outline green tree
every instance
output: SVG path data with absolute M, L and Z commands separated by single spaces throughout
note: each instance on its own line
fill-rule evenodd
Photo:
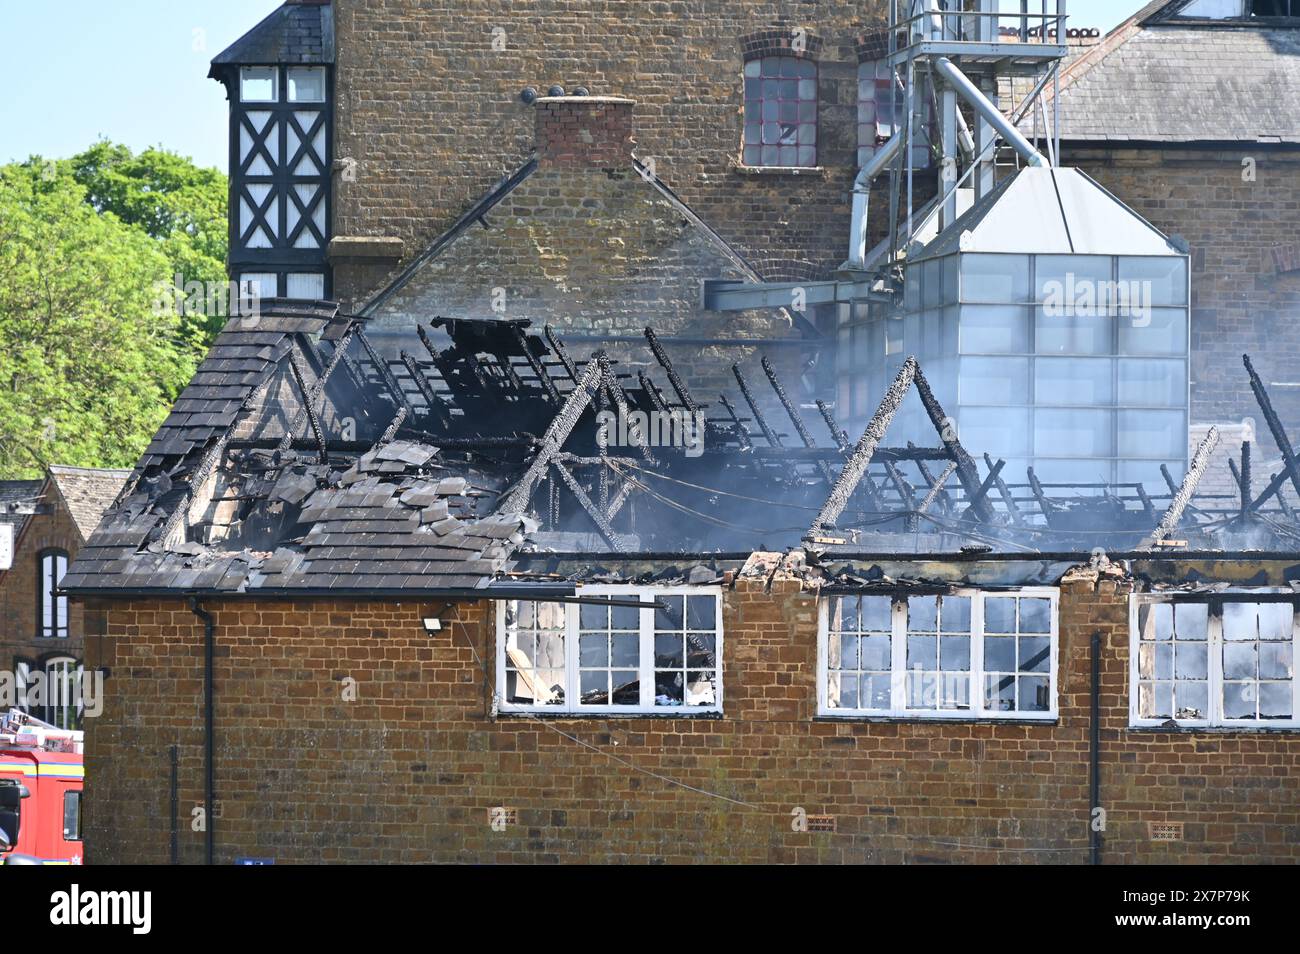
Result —
M 35 476 L 49 463 L 95 466 L 133 466 L 196 367 L 197 351 L 177 313 L 155 308 L 157 282 L 170 282 L 176 260 L 169 239 L 184 233 L 191 248 L 202 245 L 205 228 L 191 234 L 183 212 L 169 219 L 170 200 L 156 203 L 162 211 L 149 219 L 131 187 L 93 197 L 77 177 L 72 163 L 38 159 L 0 167 L 0 477 Z M 136 224 L 125 223 L 108 205 L 121 201 L 126 216 L 141 215 Z M 112 171 L 103 181 L 121 185 Z
M 85 188 L 87 201 L 99 212 L 113 214 L 125 224 L 138 227 L 158 242 L 171 265 L 171 279 L 180 276 L 182 285 L 191 281 L 220 283 L 226 281 L 228 179 L 215 169 L 197 167 L 191 160 L 168 151 L 150 148 L 137 155 L 125 146 L 101 140 L 69 161 L 73 178 Z M 204 353 L 226 320 L 221 315 L 185 314 L 184 333 Z

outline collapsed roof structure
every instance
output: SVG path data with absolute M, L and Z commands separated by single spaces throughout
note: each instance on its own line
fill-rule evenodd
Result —
M 1284 485 L 1300 493 L 1300 468 L 1264 387 L 1245 360 L 1263 414 L 1288 459 L 1257 493 L 1248 445 L 1242 448 L 1239 500 L 1197 497 L 1196 483 L 1215 435 L 1207 439 L 1180 483 L 1166 471 L 1166 487 L 1045 486 L 1030 472 L 1022 483 L 1003 473 L 1004 462 L 964 447 L 915 358 L 906 360 L 860 437 L 846 434 L 823 402 L 812 419 L 794 404 L 769 363 L 765 381 L 749 381 L 737 365 L 733 396 L 695 394 L 669 361 L 651 328 L 644 333 L 660 373 L 631 377 L 608 354 L 572 355 L 552 329 L 533 330 L 526 322 L 443 319 L 416 325 L 396 355 L 381 355 L 368 339 L 364 321 L 338 314 L 334 305 L 274 301 L 257 317 L 233 317 L 63 584 L 74 592 L 499 593 L 529 577 L 509 572 L 527 554 L 637 555 L 683 558 L 797 548 L 826 556 L 855 551 L 933 556 L 965 552 L 1087 553 L 1178 545 L 1193 550 L 1293 548 L 1300 529 Z M 936 429 L 932 446 L 889 444 L 889 422 L 912 391 Z M 759 390 L 775 398 L 784 420 L 765 412 Z

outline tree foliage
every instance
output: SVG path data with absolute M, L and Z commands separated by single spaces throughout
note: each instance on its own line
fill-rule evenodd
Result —
M 100 142 L 72 160 L 52 161 L 38 159 L 0 167 L 0 478 L 32 477 L 49 463 L 89 466 L 133 466 L 190 376 L 215 331 L 207 320 L 157 306 L 159 283 L 173 284 L 176 274 L 203 281 L 225 281 L 225 178 L 166 152 L 150 150 L 135 157 L 123 147 Z

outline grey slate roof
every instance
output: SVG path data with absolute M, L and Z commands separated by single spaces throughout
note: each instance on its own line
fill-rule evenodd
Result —
M 14 480 L 0 481 L 0 523 L 13 524 L 15 537 L 20 533 L 30 515 L 32 504 L 37 503 L 45 481 L 39 480 Z M 18 513 L 19 509 L 26 511 Z
M 106 511 L 122 489 L 131 472 L 126 470 L 72 467 L 52 464 L 49 468 L 50 478 L 65 504 L 84 542 L 90 538 Z
M 1067 141 L 1192 143 L 1209 142 L 1300 143 L 1300 30 L 1250 24 L 1165 21 L 1126 25 L 1131 35 L 1115 44 L 1107 44 L 1072 65 L 1063 78 L 1060 98 L 1062 139 Z M 1021 123 L 1026 132 L 1032 128 L 1032 116 Z
M 332 6 L 327 2 L 298 2 L 291 0 L 272 13 L 212 60 L 211 77 L 219 79 L 224 67 L 242 65 L 301 64 L 333 64 L 335 59 L 334 27 Z

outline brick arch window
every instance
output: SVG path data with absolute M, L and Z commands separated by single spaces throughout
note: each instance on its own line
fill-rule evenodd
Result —
M 744 90 L 744 116 L 742 165 L 754 167 L 815 167 L 817 163 L 818 116 L 818 66 L 813 56 L 820 47 L 820 40 L 796 30 L 768 31 L 745 39 Z
M 69 557 L 65 550 L 51 548 L 40 551 L 37 564 L 37 634 L 39 638 L 68 638 L 68 597 L 56 592 L 67 569 Z

